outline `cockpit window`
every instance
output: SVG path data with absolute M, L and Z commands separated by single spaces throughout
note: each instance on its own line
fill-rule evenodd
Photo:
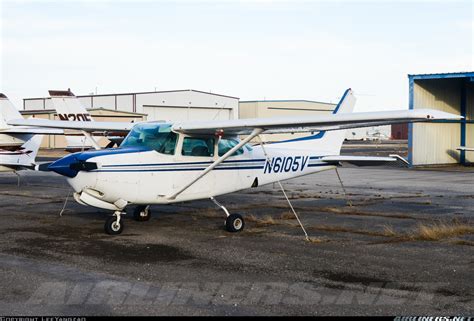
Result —
M 142 147 L 144 146 L 163 154 L 173 155 L 175 153 L 177 138 L 177 134 L 171 131 L 171 124 L 155 123 L 144 123 L 135 125 L 119 147 Z

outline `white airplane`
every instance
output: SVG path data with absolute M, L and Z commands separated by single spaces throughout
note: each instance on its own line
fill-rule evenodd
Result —
M 105 222 L 105 231 L 109 234 L 120 234 L 124 227 L 121 217 L 126 206 L 137 205 L 134 215 L 136 219 L 147 220 L 150 216 L 149 206 L 153 204 L 165 204 L 202 199 L 210 199 L 223 209 L 227 217 L 225 223 L 226 229 L 231 232 L 241 231 L 244 227 L 244 220 L 240 214 L 230 214 L 227 209 L 215 200 L 216 196 L 336 168 L 342 162 L 369 164 L 396 161 L 393 157 L 340 156 L 340 151 L 345 135 L 345 129 L 404 122 L 417 122 L 441 119 L 460 119 L 458 115 L 432 110 L 407 110 L 397 111 L 353 113 L 355 98 L 351 89 L 347 89 L 332 115 L 325 116 L 230 120 L 226 121 L 182 122 L 171 123 L 149 122 L 135 124 L 119 148 L 75 153 L 62 158 L 49 165 L 49 169 L 65 177 L 74 190 L 74 199 L 81 204 L 114 211 L 114 215 Z M 304 132 L 319 132 L 307 137 L 250 147 L 249 142 L 263 133 Z M 60 122 L 49 121 L 19 120 L 8 124 L 62 128 Z M 97 130 L 97 126 L 107 130 L 105 123 L 95 124 L 89 122 L 73 123 L 67 122 L 68 127 L 74 126 L 84 131 Z M 238 135 L 249 135 L 240 141 Z
M 43 134 L 63 134 L 62 130 L 56 129 L 34 128 L 26 126 L 16 127 L 8 125 L 7 122 L 13 119 L 20 119 L 23 117 L 4 94 L 0 94 L 0 172 L 15 172 L 24 169 L 35 169 L 35 159 L 43 138 Z

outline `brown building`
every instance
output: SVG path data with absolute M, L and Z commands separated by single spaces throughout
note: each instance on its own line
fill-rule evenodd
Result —
M 408 139 L 408 124 L 406 123 L 402 124 L 392 124 L 391 127 L 391 139 L 396 140 L 404 140 Z

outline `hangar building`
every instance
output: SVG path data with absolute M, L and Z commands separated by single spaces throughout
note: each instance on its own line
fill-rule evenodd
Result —
M 434 123 L 421 123 L 409 124 L 408 155 L 410 164 L 414 166 L 424 165 L 454 164 L 459 163 L 465 165 L 474 163 L 474 153 L 455 150 L 460 146 L 474 147 L 474 72 L 462 72 L 458 73 L 420 74 L 409 75 L 409 109 L 430 108 L 460 115 L 465 118 L 461 120 L 438 121 Z
M 194 90 L 173 90 L 171 91 L 139 92 L 135 93 L 106 94 L 77 96 L 82 103 L 87 108 L 101 108 L 124 112 L 146 114 L 148 120 L 207 120 L 212 119 L 216 120 L 233 119 L 238 119 L 239 98 Z M 26 111 L 33 111 L 53 109 L 50 97 L 44 98 L 28 98 L 23 100 L 23 109 Z
M 89 95 L 76 96 L 89 111 L 95 120 L 106 121 L 122 121 L 126 122 L 148 120 L 165 120 L 169 121 L 186 120 L 209 120 L 238 119 L 239 98 L 194 90 L 175 90 L 171 91 L 163 91 L 128 93 Z M 43 98 L 27 98 L 23 100 L 23 109 L 22 114 L 26 117 L 31 117 L 55 120 L 57 116 L 49 96 Z M 64 136 L 46 136 L 43 141 L 42 148 L 63 148 L 67 146 Z M 99 140 L 99 144 L 104 147 L 108 141 L 104 138 Z

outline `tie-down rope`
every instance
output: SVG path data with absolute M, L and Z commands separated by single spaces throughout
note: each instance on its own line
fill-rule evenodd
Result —
M 290 207 L 300 226 L 305 235 L 306 241 L 310 242 L 311 241 L 304 227 L 291 203 L 290 199 L 289 199 L 283 186 L 280 180 L 276 180 L 279 185 Z M 272 167 L 272 163 L 263 145 L 262 139 L 261 139 L 260 135 L 257 135 L 257 139 L 259 140 L 259 143 L 266 158 L 270 165 Z

